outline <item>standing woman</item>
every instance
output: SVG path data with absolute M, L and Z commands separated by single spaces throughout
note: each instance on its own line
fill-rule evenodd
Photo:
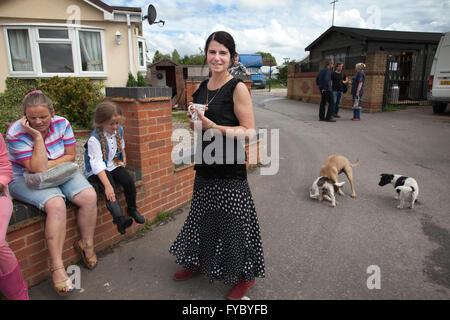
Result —
M 361 120 L 361 109 L 362 97 L 364 92 L 365 84 L 365 75 L 364 71 L 367 66 L 363 63 L 357 63 L 355 67 L 356 73 L 352 79 L 352 88 L 351 92 L 353 100 L 353 112 L 354 116 L 353 116 L 352 120 L 357 121 Z
M 13 208 L 12 202 L 7 190 L 8 183 L 12 180 L 13 176 L 11 164 L 9 160 L 7 149 L 2 135 L 0 133 L 0 292 L 9 300 L 29 300 L 27 286 L 24 280 L 16 257 L 6 242 L 5 238 L 8 226 L 11 216 Z
M 194 168 L 196 172 L 193 195 L 190 211 L 182 229 L 169 251 L 176 257 L 176 262 L 184 268 L 174 274 L 174 280 L 185 280 L 196 274 L 200 273 L 208 277 L 211 281 L 218 280 L 234 286 L 227 294 L 227 299 L 238 300 L 243 298 L 250 287 L 254 285 L 256 277 L 264 277 L 264 258 L 259 226 L 255 208 L 247 179 L 245 160 L 245 149 L 236 139 L 225 137 L 227 133 L 233 135 L 245 131 L 254 133 L 255 125 L 251 97 L 243 81 L 232 77 L 228 71 L 236 54 L 234 39 L 227 32 L 219 31 L 210 35 L 205 44 L 205 57 L 211 72 L 211 78 L 202 82 L 193 96 L 195 103 L 205 104 L 208 108 L 204 115 L 199 113 L 200 119 L 195 126 L 201 126 L 203 139 L 202 146 L 202 155 L 209 151 L 211 142 L 203 137 L 214 132 L 214 139 L 222 139 L 224 150 L 223 154 L 216 152 L 214 162 L 202 160 L 202 164 L 197 162 Z M 225 146 L 232 146 L 235 150 L 227 150 Z M 194 122 L 191 118 L 190 124 L 193 129 Z
M 336 65 L 336 69 L 332 73 L 331 77 L 332 81 L 332 91 L 334 107 L 332 116 L 336 118 L 340 118 L 339 114 L 339 108 L 340 104 L 344 91 L 344 87 L 349 81 L 347 77 L 343 71 L 343 63 L 339 61 Z

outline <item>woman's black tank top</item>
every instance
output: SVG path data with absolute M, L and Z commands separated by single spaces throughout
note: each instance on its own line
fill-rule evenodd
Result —
M 194 168 L 199 175 L 208 178 L 228 178 L 247 179 L 247 174 L 245 162 L 247 158 L 244 145 L 242 141 L 224 136 L 217 136 L 211 137 L 206 133 L 202 131 L 202 135 L 197 137 L 203 141 L 198 141 L 196 153 L 201 152 L 201 163 L 196 162 Z M 229 126 L 239 126 L 240 124 L 234 112 L 234 108 L 233 93 L 238 83 L 243 81 L 239 79 L 233 78 L 216 90 L 208 90 L 207 86 L 209 79 L 202 82 L 199 87 L 193 95 L 193 99 L 194 103 L 206 104 L 208 98 L 209 104 L 205 116 L 214 122 L 218 125 Z M 220 142 L 215 139 L 222 139 L 221 143 L 223 154 L 220 153 L 217 147 Z

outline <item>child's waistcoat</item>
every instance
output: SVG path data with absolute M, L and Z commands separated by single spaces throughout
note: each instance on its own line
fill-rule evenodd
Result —
M 85 150 L 84 157 L 84 163 L 86 171 L 87 172 L 91 172 L 92 170 L 89 159 L 88 150 L 88 142 L 87 140 L 84 146 Z M 100 142 L 101 145 L 99 134 L 95 128 L 91 133 L 89 138 L 93 136 Z M 118 149 L 114 157 L 118 157 L 119 161 L 123 161 L 123 152 L 118 152 Z M 118 134 L 120 135 L 119 139 L 122 139 L 123 135 L 123 127 L 119 125 L 118 130 Z M 107 158 L 109 154 L 109 144 L 105 143 Z M 107 163 L 108 159 L 103 159 L 104 162 L 107 167 Z

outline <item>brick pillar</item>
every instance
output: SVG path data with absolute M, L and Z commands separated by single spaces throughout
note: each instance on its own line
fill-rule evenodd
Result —
M 201 82 L 200 80 L 186 80 L 185 84 L 186 100 L 186 108 L 187 110 L 187 105 L 191 102 L 193 102 L 193 98 L 192 96 Z
M 171 141 L 172 129 L 171 100 L 165 96 L 160 98 L 140 99 L 128 99 L 116 98 L 112 100 L 120 104 L 126 120 L 124 125 L 125 131 L 124 137 L 125 141 L 128 166 L 135 170 L 136 174 L 136 179 L 142 181 L 142 190 L 138 193 L 137 202 L 139 210 L 146 218 L 151 220 L 161 209 L 165 210 L 170 208 L 163 208 L 166 201 L 162 196 L 162 191 L 168 191 L 167 188 L 161 187 L 164 183 L 171 180 L 174 172 L 174 167 L 171 156 L 173 146 Z
M 293 76 L 294 76 L 294 75 L 296 71 L 296 65 L 295 67 L 296 63 L 294 62 L 290 62 L 288 65 L 288 77 Z
M 364 91 L 362 107 L 364 112 L 381 112 L 382 108 L 384 89 L 385 74 L 387 59 L 387 51 L 369 51 L 366 55 L 366 63 L 367 68 L 365 72 L 366 74 L 365 93 Z

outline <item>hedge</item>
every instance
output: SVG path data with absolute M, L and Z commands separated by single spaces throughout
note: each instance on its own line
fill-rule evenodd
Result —
M 69 77 L 61 78 L 57 76 L 52 78 L 42 79 L 27 79 L 7 78 L 6 83 L 7 90 L 0 94 L 0 132 L 5 133 L 8 125 L 17 120 L 22 116 L 20 112 L 23 98 L 30 90 L 41 90 L 52 99 L 55 110 L 57 115 L 67 118 L 75 128 L 91 129 L 92 123 L 92 115 L 96 105 L 104 99 L 102 89 L 104 86 L 102 81 L 98 82 L 94 82 L 87 78 L 79 78 Z

